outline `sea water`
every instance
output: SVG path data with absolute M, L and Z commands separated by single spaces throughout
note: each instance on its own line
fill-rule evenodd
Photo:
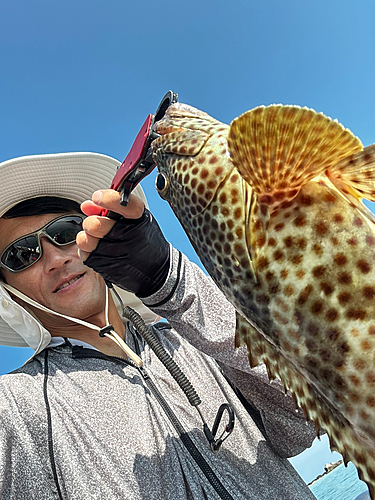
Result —
M 318 480 L 309 487 L 318 500 L 354 500 L 362 493 L 368 490 L 366 484 L 360 480 L 359 480 L 356 468 L 350 461 L 347 468 L 342 464 Z

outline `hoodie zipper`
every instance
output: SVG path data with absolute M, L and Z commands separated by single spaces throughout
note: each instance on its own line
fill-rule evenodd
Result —
M 73 350 L 72 354 L 74 358 L 89 358 L 87 357 L 99 358 L 130 366 L 136 369 L 140 374 L 148 388 L 160 405 L 169 420 L 175 429 L 185 447 L 219 497 L 221 500 L 235 500 L 221 482 L 196 446 L 171 408 L 143 366 L 139 367 L 130 360 L 126 360 L 118 357 L 105 355 L 99 351 L 95 351 L 91 349 L 78 346 L 73 346 Z M 136 355 L 141 356 L 139 345 L 141 341 L 135 329 L 131 327 L 127 329 L 132 336 Z
M 138 370 L 152 394 L 159 403 L 166 415 L 178 434 L 185 447 L 205 476 L 208 481 L 222 500 L 235 500 L 221 482 L 203 456 L 196 446 L 171 408 L 143 366 L 137 367 L 131 360 L 130 363 Z M 139 347 L 140 338 L 135 328 L 131 326 L 127 329 L 132 336 L 135 349 L 137 356 L 141 355 Z

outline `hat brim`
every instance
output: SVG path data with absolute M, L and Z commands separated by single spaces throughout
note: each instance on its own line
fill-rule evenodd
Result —
M 108 156 L 96 153 L 61 153 L 57 154 L 26 156 L 6 161 L 0 164 L 0 171 L 2 190 L 0 201 L 0 217 L 12 207 L 22 201 L 40 196 L 54 196 L 71 199 L 79 203 L 91 198 L 92 193 L 98 189 L 109 188 L 120 162 Z M 134 192 L 146 203 L 142 189 L 138 185 Z
M 2 189 L 0 200 L 0 218 L 11 208 L 22 201 L 42 196 L 54 196 L 69 199 L 81 203 L 86 200 L 90 199 L 95 190 L 109 188 L 120 162 L 114 158 L 97 153 L 66 153 L 26 156 L 8 160 L 0 164 L 0 174 Z M 25 316 L 16 311 L 17 305 L 9 297 L 0 282 L 0 344 L 11 346 L 29 346 L 38 351 L 45 347 L 49 336 L 41 325 L 32 324 L 36 319 L 26 312 L 28 326 L 25 330 Z M 138 310 L 141 315 L 147 317 L 146 322 L 151 324 L 157 317 L 135 295 L 119 290 L 125 303 Z M 133 192 L 147 205 L 147 201 L 141 187 L 137 186 Z M 8 313 L 11 305 L 11 314 Z

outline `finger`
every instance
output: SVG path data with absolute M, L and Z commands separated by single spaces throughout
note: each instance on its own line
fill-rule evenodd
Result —
M 82 256 L 82 252 L 86 254 L 85 258 L 87 258 L 90 252 L 92 252 L 96 247 L 100 240 L 100 238 L 96 238 L 90 235 L 84 231 L 82 231 L 77 234 L 76 238 L 76 242 L 78 246 L 80 255 Z
M 126 207 L 122 206 L 120 203 L 121 197 L 121 193 L 111 189 L 107 189 L 94 192 L 92 198 L 93 203 L 100 207 L 117 213 L 128 219 L 136 219 L 140 218 L 143 214 L 144 210 L 144 205 L 142 201 L 137 196 L 130 194 L 129 201 Z
M 107 217 L 103 217 L 95 215 L 93 215 L 86 218 L 83 222 L 82 227 L 84 231 L 89 235 L 95 238 L 101 238 L 105 236 L 112 228 L 116 221 Z
M 88 201 L 84 201 L 81 205 L 81 209 L 84 214 L 88 216 L 95 215 L 101 215 L 102 209 L 102 208 L 97 205 L 90 200 L 86 200 Z

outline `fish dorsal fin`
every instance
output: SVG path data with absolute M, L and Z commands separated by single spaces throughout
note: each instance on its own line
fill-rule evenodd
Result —
M 268 205 L 279 205 L 293 199 L 306 183 L 353 153 L 360 151 L 363 147 L 359 139 L 337 122 L 311 109 L 294 106 L 272 105 L 258 107 L 241 115 L 231 123 L 228 136 L 228 148 L 234 165 L 259 196 L 259 201 Z
M 375 143 L 365 148 L 361 151 L 343 159 L 328 171 L 327 175 L 335 186 L 345 193 L 351 194 L 360 199 L 364 198 L 371 201 L 375 201 Z

